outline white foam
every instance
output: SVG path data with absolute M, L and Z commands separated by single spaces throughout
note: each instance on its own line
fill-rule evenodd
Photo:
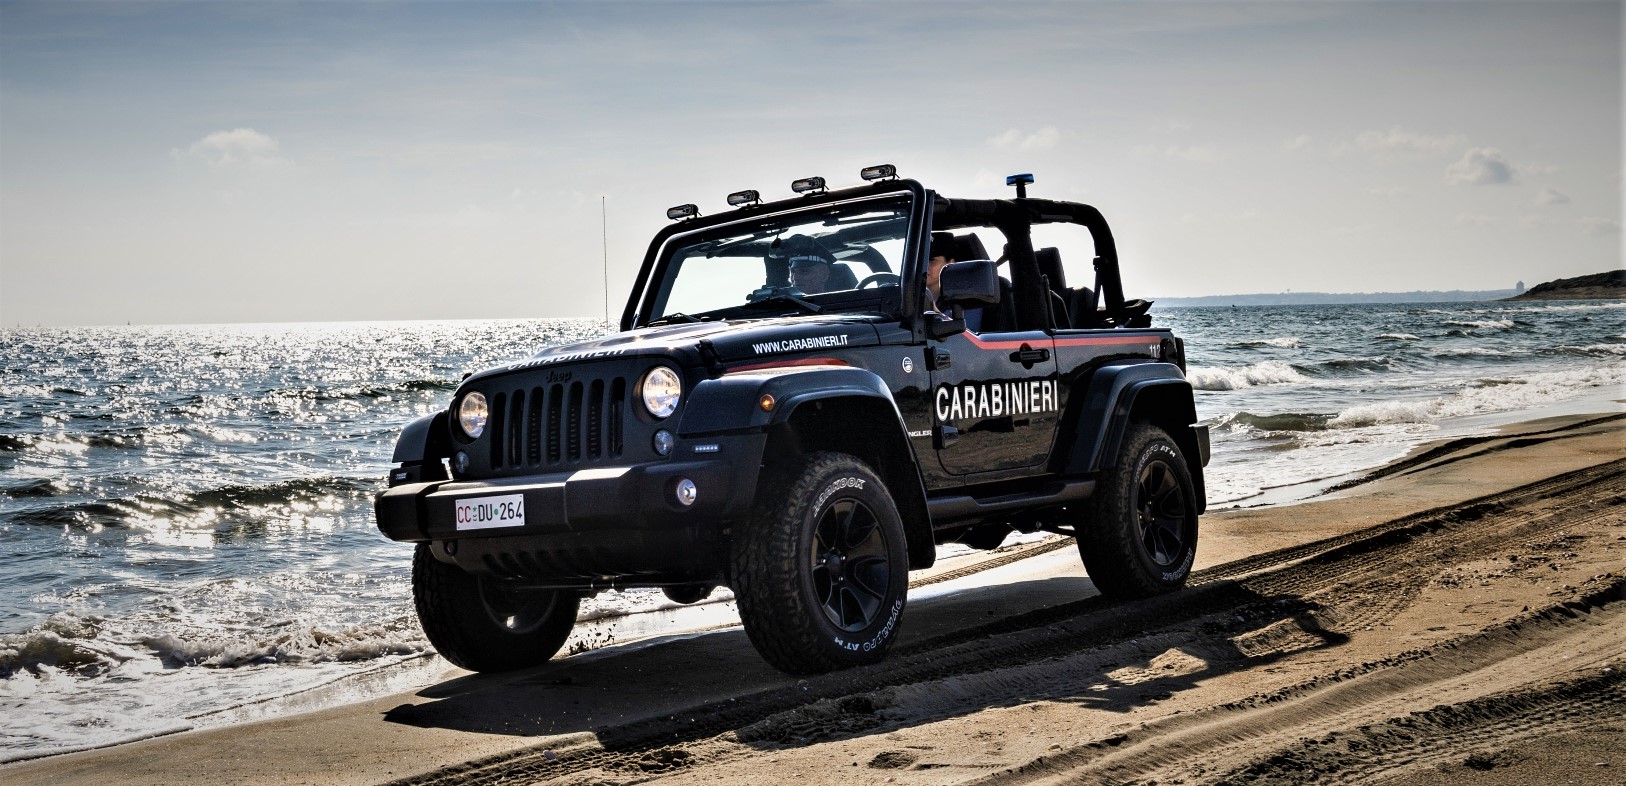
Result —
M 1590 355 L 1626 355 L 1626 344 L 1592 344 L 1581 346 L 1561 345 L 1555 348 L 1556 350 Z M 1615 339 L 1624 337 L 1611 337 Z
M 1442 419 L 1533 408 L 1557 402 L 1580 394 L 1593 387 L 1626 385 L 1626 365 L 1609 365 L 1600 367 L 1536 373 L 1514 380 L 1497 379 L 1485 384 L 1476 381 L 1465 383 L 1464 387 L 1451 395 L 1424 400 L 1379 402 L 1345 409 L 1327 423 L 1329 428 L 1357 428 L 1384 424 L 1431 423 Z
M 1251 347 L 1258 346 L 1267 346 L 1281 348 L 1298 348 L 1303 346 L 1303 342 L 1301 338 L 1297 337 L 1280 337 L 1260 340 L 1247 340 L 1238 342 L 1237 346 Z
M 1483 347 L 1466 347 L 1468 348 L 1446 349 L 1434 353 L 1434 357 L 1510 357 L 1530 354 L 1526 351 L 1514 350 L 1501 350 Z
M 1240 368 L 1229 367 L 1215 368 L 1193 368 L 1188 370 L 1187 377 L 1195 390 L 1233 390 L 1261 385 L 1299 383 L 1308 382 L 1306 378 L 1286 362 L 1270 360 Z
M 1465 327 L 1481 329 L 1505 329 L 1514 327 L 1515 323 L 1510 319 L 1501 319 L 1497 320 L 1449 320 L 1441 323 L 1448 326 Z
M 1377 336 L 1377 339 L 1382 339 L 1402 341 L 1415 341 L 1420 340 L 1419 336 L 1407 333 L 1385 333 Z

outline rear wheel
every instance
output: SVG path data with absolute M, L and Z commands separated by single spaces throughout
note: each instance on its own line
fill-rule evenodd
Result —
M 519 589 L 493 578 L 476 576 L 435 558 L 428 543 L 418 543 L 413 562 L 413 586 L 416 609 L 424 631 L 436 650 L 447 660 L 464 669 L 483 672 L 513 670 L 545 663 L 562 647 L 573 627 L 581 598 L 567 591 Z
M 908 560 L 902 525 L 891 496 L 878 476 L 864 462 L 844 453 L 818 453 L 767 484 L 752 522 L 735 530 L 731 559 L 735 594 L 744 627 L 757 651 L 776 668 L 793 673 L 817 673 L 879 661 L 897 635 L 908 582 Z
M 1078 530 L 1077 542 L 1087 573 L 1103 596 L 1138 599 L 1183 587 L 1193 565 L 1198 533 L 1194 487 L 1183 454 L 1164 430 L 1148 423 L 1136 422 L 1129 425 L 1115 467 L 1102 473 L 1088 507 L 1088 518 Z

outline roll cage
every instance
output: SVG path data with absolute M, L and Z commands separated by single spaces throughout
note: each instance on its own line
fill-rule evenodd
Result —
M 1008 264 L 1018 330 L 1046 330 L 1073 326 L 1056 324 L 1051 306 L 1052 296 L 1031 240 L 1033 225 L 1064 223 L 1082 226 L 1090 233 L 1094 246 L 1095 294 L 1099 298 L 1101 327 L 1122 325 L 1145 308 L 1124 300 L 1115 241 L 1104 216 L 1094 207 L 1080 203 L 1034 198 L 980 200 L 943 198 L 912 179 L 895 179 L 732 209 L 723 213 L 686 219 L 663 228 L 651 241 L 621 318 L 622 331 L 643 327 L 658 318 L 672 266 L 672 240 L 677 237 L 760 220 L 778 213 L 806 215 L 823 207 L 895 194 L 909 196 L 900 286 L 840 293 L 820 301 L 835 310 L 864 309 L 902 318 L 903 323 L 914 328 L 917 338 L 924 336 L 922 283 L 930 232 L 992 227 L 1002 232 L 1006 242 L 999 262 Z M 873 273 L 892 272 L 884 259 L 849 250 L 875 239 L 864 234 L 875 230 L 874 224 L 831 233 L 843 248 L 835 253 L 839 261 L 864 263 Z M 761 242 L 772 233 L 763 232 L 760 237 L 716 249 L 722 255 L 759 256 L 765 253 Z

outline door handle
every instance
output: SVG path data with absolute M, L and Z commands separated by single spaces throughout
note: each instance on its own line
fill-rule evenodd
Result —
M 1042 348 L 1035 349 L 1024 343 L 1021 348 L 1009 356 L 1011 362 L 1020 363 L 1029 368 L 1034 364 L 1050 360 L 1050 350 Z

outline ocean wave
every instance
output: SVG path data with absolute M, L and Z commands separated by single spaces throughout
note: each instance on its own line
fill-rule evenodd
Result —
M 376 490 L 374 482 L 330 476 L 287 480 L 263 484 L 233 484 L 174 496 L 140 495 L 131 498 L 98 500 L 18 512 L 10 517 L 11 521 L 24 525 L 58 527 L 130 526 L 156 518 L 193 516 L 213 508 L 284 507 L 303 502 L 314 502 L 331 497 L 360 498 Z
M 1260 385 L 1296 383 L 1309 381 L 1302 374 L 1290 365 L 1281 361 L 1270 360 L 1240 368 L 1229 367 L 1213 368 L 1195 368 L 1188 370 L 1187 377 L 1194 389 L 1215 391 L 1240 389 Z
M 1345 409 L 1327 421 L 1327 427 L 1340 429 L 1404 423 L 1428 423 L 1435 419 L 1439 404 L 1439 399 L 1421 402 L 1406 402 L 1392 401 L 1358 406 Z
M 1303 340 L 1298 337 L 1280 337 L 1271 339 L 1255 340 L 1246 340 L 1234 343 L 1233 346 L 1244 347 L 1263 347 L 1286 348 L 1299 348 L 1303 346 Z
M 1324 414 L 1308 413 L 1285 413 L 1262 415 L 1242 411 L 1222 417 L 1216 425 L 1217 428 L 1229 428 L 1233 430 L 1254 430 L 1266 432 L 1291 431 L 1295 432 L 1324 430 L 1332 416 Z
M 274 634 L 213 636 L 207 635 L 188 636 L 168 633 L 145 637 L 140 642 L 168 667 L 234 668 L 255 665 L 361 661 L 394 655 L 408 655 L 424 651 L 429 645 L 414 621 L 401 620 L 391 623 L 331 630 L 323 627 L 300 626 Z
M 1395 369 L 1389 358 L 1382 356 L 1377 357 L 1365 357 L 1343 358 L 1321 362 L 1315 365 L 1315 369 L 1323 369 L 1334 372 L 1349 372 L 1356 371 L 1360 372 L 1391 371 Z
M 420 379 L 380 385 L 356 385 L 322 389 L 314 387 L 288 388 L 273 389 L 265 394 L 272 399 L 293 399 L 320 402 L 333 402 L 386 399 L 402 394 L 424 392 L 448 392 L 456 389 L 458 382 L 444 379 Z
M 1453 358 L 1478 358 L 1527 356 L 1529 352 L 1520 350 L 1503 350 L 1485 347 L 1464 347 L 1466 348 L 1443 349 L 1432 353 L 1433 357 L 1442 359 Z
M 1571 355 L 1598 357 L 1617 356 L 1626 356 L 1626 344 L 1593 344 L 1581 346 L 1560 345 L 1554 348 L 1555 351 Z
M 1499 319 L 1497 320 L 1448 320 L 1440 323 L 1447 326 L 1481 329 L 1507 329 L 1515 327 L 1515 321 L 1511 319 Z
M 1377 340 L 1408 341 L 1414 341 L 1421 340 L 1419 336 L 1407 333 L 1385 333 L 1377 336 Z
M 0 486 L 0 493 L 15 499 L 57 496 L 64 491 L 55 479 L 38 478 L 25 481 L 16 485 Z
M 1344 410 L 1327 422 L 1328 429 L 1337 429 L 1396 424 L 1431 423 L 1442 419 L 1533 408 L 1566 399 L 1588 388 L 1626 385 L 1626 365 L 1536 373 L 1517 380 L 1495 379 L 1477 380 L 1467 383 L 1463 389 L 1449 396 L 1417 401 L 1389 401 L 1356 406 Z
M 96 677 L 137 658 L 155 658 L 166 668 L 196 667 L 222 669 L 271 664 L 299 664 L 360 661 L 425 652 L 429 646 L 413 617 L 404 617 L 376 624 L 344 627 L 298 624 L 283 625 L 274 629 L 226 633 L 180 630 L 135 634 L 112 631 L 106 620 L 59 614 L 27 633 L 0 635 L 0 680 L 51 668 L 85 678 Z
M 29 436 L 19 435 L 0 434 L 0 451 L 9 452 L 25 451 L 34 445 L 34 438 Z

